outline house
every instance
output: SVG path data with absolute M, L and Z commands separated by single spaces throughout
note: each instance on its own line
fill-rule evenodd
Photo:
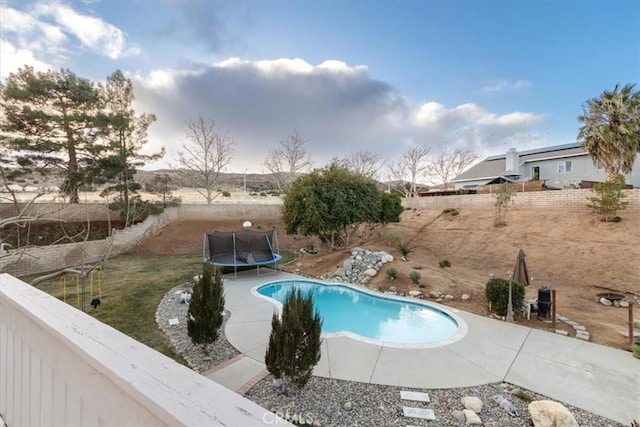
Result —
M 533 180 L 542 180 L 548 188 L 578 188 L 581 181 L 594 181 L 601 182 L 607 180 L 604 170 L 595 166 L 589 153 L 583 150 L 581 142 L 566 144 L 546 147 L 518 152 L 512 147 L 507 153 L 488 157 L 467 170 L 452 180 L 456 189 L 475 189 L 479 186 L 504 182 L 519 182 Z M 632 172 L 626 176 L 626 183 L 640 188 L 640 156 L 637 156 Z

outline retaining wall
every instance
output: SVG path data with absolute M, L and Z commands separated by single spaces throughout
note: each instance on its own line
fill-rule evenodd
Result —
M 587 197 L 592 197 L 594 193 L 588 189 L 564 189 L 555 191 L 525 192 L 516 193 L 512 209 L 535 210 L 591 211 L 587 204 Z M 480 210 L 493 209 L 495 205 L 495 194 L 469 194 L 467 195 L 438 196 L 403 199 L 403 207 L 417 209 L 442 210 L 448 208 L 462 208 L 470 210 Z M 626 196 L 624 200 L 628 202 L 626 211 L 640 212 L 640 189 L 622 190 Z

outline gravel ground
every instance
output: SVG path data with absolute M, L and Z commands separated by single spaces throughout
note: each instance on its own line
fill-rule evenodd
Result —
M 434 427 L 464 426 L 466 422 L 456 419 L 454 411 L 462 411 L 464 407 L 460 399 L 465 396 L 476 396 L 483 401 L 483 409 L 479 415 L 484 426 L 496 427 L 521 426 L 532 426 L 527 409 L 528 402 L 515 395 L 516 387 L 506 383 L 454 389 L 427 389 L 404 388 L 313 377 L 303 390 L 290 389 L 283 393 L 274 392 L 272 385 L 273 378 L 269 376 L 255 386 L 246 394 L 247 398 L 272 411 L 290 417 L 296 415 L 305 421 L 313 420 L 322 426 L 392 426 L 423 425 Z M 177 352 L 181 354 L 195 371 L 203 372 L 239 354 L 237 350 L 228 343 L 223 333 L 214 344 L 204 348 L 193 345 L 187 333 L 186 320 L 188 305 L 180 302 L 180 293 L 191 290 L 194 283 L 185 283 L 170 290 L 159 304 L 156 314 L 156 320 L 160 328 L 168 337 Z M 581 427 L 624 427 L 626 426 L 566 404 Z M 436 420 L 425 424 L 414 418 L 404 418 L 402 410 L 403 406 L 431 409 L 435 412 Z M 429 393 L 430 403 L 400 400 L 400 390 L 420 391 Z M 515 417 L 510 416 L 491 398 L 496 395 L 502 395 L 516 407 L 519 415 Z M 534 400 L 546 400 L 545 396 L 523 389 Z M 169 319 L 179 319 L 179 325 L 169 326 Z M 230 314 L 226 311 L 222 331 Z M 345 410 L 345 404 L 352 406 L 350 410 Z
M 287 395 L 275 393 L 272 387 L 272 377 L 268 377 L 255 386 L 246 394 L 247 398 L 276 413 L 302 416 L 305 419 L 311 418 L 320 422 L 322 426 L 391 426 L 424 425 L 431 427 L 442 426 L 464 426 L 466 422 L 457 420 L 454 416 L 454 410 L 462 411 L 464 407 L 461 402 L 461 398 L 467 396 L 479 397 L 483 402 L 483 408 L 479 416 L 484 426 L 498 427 L 511 426 L 531 426 L 530 417 L 527 410 L 528 402 L 512 394 L 517 388 L 506 383 L 464 388 L 431 390 L 388 386 L 351 382 L 317 377 L 313 377 L 301 392 L 291 392 Z M 623 425 L 565 404 L 575 417 L 580 426 L 606 427 L 607 426 L 624 427 Z M 434 409 L 436 420 L 425 424 L 416 419 L 404 418 L 402 410 L 403 406 Z M 400 390 L 420 391 L 427 392 L 430 398 L 429 403 L 400 400 Z M 518 410 L 518 416 L 512 417 L 490 398 L 496 395 L 501 395 L 511 402 Z M 544 396 L 522 389 L 535 400 L 546 400 Z M 345 402 L 351 402 L 352 410 L 345 410 Z
M 163 298 L 156 311 L 156 322 L 169 339 L 176 352 L 182 355 L 192 369 L 197 372 L 203 372 L 239 354 L 237 350 L 228 342 L 223 332 L 230 313 L 226 310 L 220 335 L 217 341 L 205 347 L 198 345 L 193 345 L 187 333 L 187 320 L 188 304 L 180 303 L 180 293 L 192 290 L 193 282 L 189 282 L 171 289 Z M 170 319 L 178 319 L 179 323 L 172 326 L 168 323 Z

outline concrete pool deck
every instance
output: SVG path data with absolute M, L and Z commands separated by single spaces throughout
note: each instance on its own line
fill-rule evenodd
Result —
M 327 337 L 323 338 L 321 359 L 314 371 L 314 375 L 337 379 L 387 385 L 432 389 L 465 387 L 504 381 L 625 424 L 630 424 L 634 417 L 640 420 L 640 360 L 633 358 L 631 353 L 580 340 L 508 323 L 464 312 L 434 303 L 430 304 L 455 313 L 467 323 L 468 333 L 456 342 L 435 348 L 401 348 L 376 345 L 344 337 Z M 232 379 L 233 384 L 246 383 L 264 368 L 264 356 L 271 328 L 271 318 L 275 308 L 275 304 L 250 294 L 254 286 L 278 280 L 304 280 L 301 276 L 280 272 L 271 272 L 258 276 L 254 270 L 225 279 L 226 308 L 231 312 L 225 331 L 228 341 L 249 359 L 233 363 L 209 376 L 212 380 Z

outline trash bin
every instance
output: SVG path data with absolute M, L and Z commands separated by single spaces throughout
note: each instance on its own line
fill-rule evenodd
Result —
M 548 287 L 544 286 L 538 290 L 538 317 L 545 319 L 549 319 L 551 311 L 551 291 Z

